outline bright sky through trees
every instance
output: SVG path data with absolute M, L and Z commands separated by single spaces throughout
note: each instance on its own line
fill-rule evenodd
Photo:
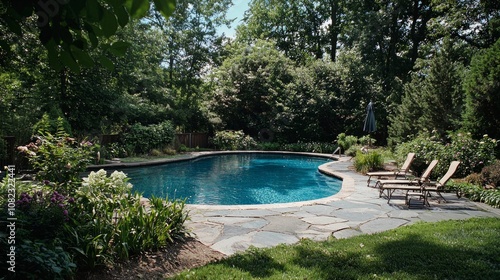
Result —
M 225 26 L 220 27 L 218 31 L 220 33 L 224 33 L 228 37 L 234 37 L 235 35 L 235 30 L 236 26 L 240 24 L 244 14 L 248 7 L 250 0 L 233 0 L 233 6 L 230 7 L 228 11 L 227 18 L 230 19 L 236 18 L 232 24 L 229 29 Z

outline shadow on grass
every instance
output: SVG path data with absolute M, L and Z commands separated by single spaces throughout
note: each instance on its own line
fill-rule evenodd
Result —
M 262 250 L 254 248 L 250 248 L 245 254 L 241 254 L 235 255 L 228 259 L 222 261 L 219 263 L 232 268 L 237 268 L 250 274 L 254 277 L 260 278 L 265 277 L 269 277 L 278 271 L 285 271 L 285 266 L 277 262 L 274 258 L 270 256 L 268 250 Z
M 292 260 L 295 264 L 308 270 L 314 270 L 325 279 L 363 279 L 377 277 L 386 277 L 400 279 L 500 279 L 500 242 L 486 243 L 472 249 L 461 247 L 443 245 L 427 241 L 419 235 L 409 235 L 401 239 L 368 245 L 352 243 L 351 249 L 346 250 L 344 245 L 342 250 L 337 250 L 335 245 L 322 248 L 311 248 L 307 246 L 298 246 L 294 249 L 297 251 L 296 259 Z

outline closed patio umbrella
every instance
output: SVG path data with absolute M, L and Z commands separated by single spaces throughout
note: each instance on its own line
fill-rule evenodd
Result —
M 363 131 L 368 132 L 368 134 L 372 133 L 372 132 L 376 131 L 376 122 L 375 118 L 373 104 L 371 100 L 367 105 L 366 110 L 367 113 L 364 124 Z M 368 144 L 371 146 L 371 143 Z

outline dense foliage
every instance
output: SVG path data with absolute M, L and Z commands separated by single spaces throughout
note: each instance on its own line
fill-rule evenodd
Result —
M 216 132 L 214 137 L 211 140 L 216 149 L 223 150 L 249 150 L 255 148 L 257 145 L 256 141 L 248 135 L 246 135 L 241 131 L 220 131 Z
M 16 226 L 16 253 L 23 255 L 23 261 L 18 262 L 16 277 L 26 279 L 66 279 L 74 275 L 76 268 L 83 270 L 110 264 L 118 260 L 126 260 L 132 255 L 148 250 L 157 249 L 188 233 L 183 225 L 187 217 L 187 213 L 184 209 L 184 201 L 171 201 L 153 197 L 148 201 L 142 200 L 140 194 L 132 191 L 132 187 L 124 173 L 115 171 L 110 176 L 103 170 L 92 172 L 82 181 L 80 174 L 87 167 L 93 146 L 85 142 L 81 143 L 67 136 L 59 125 L 57 134 L 53 136 L 47 132 L 43 133 L 37 142 L 20 148 L 38 170 L 35 181 L 21 182 L 14 178 L 5 177 L 0 184 L 0 218 L 6 222 L 8 214 L 17 217 Z M 10 246 L 7 242 L 9 227 L 3 227 L 0 232 L 0 246 L 4 253 Z M 7 262 L 3 262 L 0 267 L 6 271 Z M 7 212 L 8 208 L 15 209 Z M 15 186 L 15 193 L 11 190 Z
M 465 119 L 463 125 L 465 129 L 477 137 L 481 136 L 484 133 L 488 133 L 492 138 L 500 139 L 500 117 L 498 113 L 500 110 L 500 79 L 500 39 L 493 46 L 482 53 L 474 56 L 470 67 L 471 69 L 465 80 L 466 102 L 466 106 Z
M 170 121 L 177 131 L 201 131 L 211 133 L 220 130 L 242 130 L 256 139 L 265 131 L 273 133 L 275 142 L 332 142 L 340 132 L 361 137 L 365 106 L 371 99 L 374 103 L 378 129 L 373 135 L 379 145 L 400 143 L 407 140 L 424 128 L 437 131 L 443 136 L 462 127 L 476 138 L 484 134 L 497 138 L 495 115 L 481 115 L 496 111 L 478 104 L 495 105 L 494 85 L 497 62 L 494 49 L 498 48 L 498 5 L 479 1 L 442 2 L 436 1 L 381 1 L 356 3 L 342 0 L 328 1 L 251 1 L 248 10 L 238 28 L 236 38 L 228 38 L 217 32 L 218 28 L 231 23 L 227 16 L 229 1 L 199 1 L 177 0 L 177 10 L 167 18 L 171 11 L 170 0 L 148 11 L 151 1 L 114 1 L 108 2 L 82 1 L 77 4 L 61 5 L 50 22 L 70 20 L 73 16 L 103 32 L 86 29 L 78 35 L 74 26 L 67 26 L 74 41 L 61 41 L 60 53 L 47 55 L 38 37 L 36 17 L 14 19 L 7 11 L 18 11 L 9 0 L 0 11 L 2 54 L 0 62 L 0 114 L 7 117 L 1 119 L 0 135 L 15 135 L 19 145 L 28 143 L 34 125 L 44 113 L 51 113 L 51 118 L 62 117 L 71 125 L 71 133 L 78 136 L 123 132 L 125 128 L 137 123 L 147 125 Z M 87 66 L 77 72 L 62 68 L 56 71 L 48 65 L 58 57 L 68 56 L 79 65 Z M 72 48 L 81 39 L 90 47 L 93 33 L 99 34 L 96 48 Z M 112 72 L 97 64 L 90 64 L 91 60 L 115 65 Z M 27 5 L 26 15 L 41 10 L 35 5 Z M 18 20 L 20 32 L 12 32 L 12 20 Z M 71 16 L 64 13 L 68 8 L 78 12 Z M 118 11 L 128 11 L 128 18 Z M 122 55 L 119 59 L 110 53 Z
M 495 150 L 497 146 L 497 140 L 491 138 L 485 135 L 479 140 L 474 140 L 470 134 L 462 133 L 453 133 L 449 135 L 446 141 L 442 141 L 437 135 L 433 135 L 427 132 L 422 132 L 412 140 L 401 144 L 396 147 L 396 158 L 405 158 L 409 152 L 414 152 L 416 155 L 411 167 L 419 175 L 433 159 L 438 159 L 439 161 L 432 174 L 432 178 L 438 178 L 445 174 L 451 161 L 457 160 L 461 162 L 454 176 L 460 178 L 464 177 L 473 173 L 479 172 L 486 166 L 493 164 L 495 161 Z
M 140 154 L 146 154 L 155 149 L 162 149 L 171 144 L 174 139 L 175 135 L 174 136 L 175 131 L 171 123 L 167 121 L 159 124 L 144 126 L 140 124 L 133 124 L 123 135 L 122 140 L 126 150 L 129 155 Z

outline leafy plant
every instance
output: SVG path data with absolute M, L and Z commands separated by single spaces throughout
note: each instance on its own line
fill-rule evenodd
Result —
M 45 242 L 39 241 L 23 240 L 19 247 L 19 255 L 23 256 L 22 258 L 22 262 L 19 262 L 19 267 L 16 267 L 16 277 L 24 279 L 67 279 L 73 276 L 76 270 L 76 266 L 70 253 L 65 251 L 60 240 L 56 239 L 51 242 L 43 241 Z
M 465 182 L 452 182 L 449 187 L 453 190 L 458 190 L 459 193 L 471 200 L 476 201 L 482 202 L 489 205 L 493 207 L 500 208 L 500 189 L 486 189 L 482 186 L 476 184 Z
M 149 153 L 153 149 L 161 149 L 165 146 L 169 145 L 174 140 L 175 134 L 175 129 L 169 121 L 166 121 L 161 123 L 152 125 L 144 126 L 138 123 L 131 126 L 129 130 L 122 137 L 124 145 L 127 147 L 129 154 L 145 154 Z
M 492 164 L 484 167 L 481 172 L 481 177 L 484 181 L 485 184 L 494 186 L 495 187 L 500 187 L 500 161 L 498 160 L 497 160 Z
M 131 192 L 132 186 L 128 181 L 127 176 L 122 172 L 115 171 L 109 177 L 103 169 L 96 172 L 91 172 L 77 191 L 75 195 L 76 202 L 72 211 L 77 214 L 65 228 L 65 235 L 69 244 L 77 257 L 78 263 L 90 268 L 101 265 L 112 263 L 117 259 L 127 259 L 132 254 L 151 249 L 156 249 L 166 245 L 176 237 L 180 237 L 187 233 L 184 224 L 188 216 L 184 209 L 184 201 L 170 201 L 158 198 L 153 198 L 147 203 L 142 202 L 140 194 Z
M 383 167 L 384 160 L 382 154 L 376 151 L 372 151 L 367 153 L 363 153 L 360 151 L 358 151 L 354 159 L 354 166 L 356 170 L 357 171 L 365 174 L 366 173 L 373 170 L 380 169 Z
M 418 173 L 422 172 L 426 165 L 426 163 L 438 158 L 439 162 L 434 171 L 435 176 L 442 176 L 447 170 L 451 161 L 456 160 L 462 161 L 454 176 L 458 177 L 464 177 L 472 173 L 481 171 L 483 167 L 492 164 L 495 159 L 495 148 L 498 142 L 484 134 L 483 139 L 477 140 L 473 139 L 469 133 L 450 133 L 448 143 L 442 142 L 439 138 L 427 132 L 422 132 L 417 137 L 410 141 L 398 145 L 395 152 L 397 159 L 405 158 L 408 153 L 412 152 L 416 153 L 415 159 L 412 165 L 412 169 Z
M 358 143 L 358 138 L 355 136 L 351 135 L 347 135 L 344 133 L 340 133 L 337 137 L 337 142 L 338 144 L 344 152 L 346 151 L 352 146 Z
M 74 203 L 74 199 L 63 195 L 57 192 L 46 188 L 38 189 L 32 186 L 31 191 L 29 192 L 21 192 L 19 199 L 15 202 L 20 218 L 19 227 L 23 230 L 28 232 L 31 238 L 40 239 L 49 239 L 60 234 L 60 232 L 65 223 L 69 221 L 69 209 L 71 204 Z
M 243 131 L 220 131 L 216 132 L 214 137 L 211 140 L 215 147 L 220 150 L 246 150 L 251 149 L 257 147 L 257 143 L 253 138 L 248 135 L 245 135 Z
M 81 181 L 79 174 L 87 169 L 86 168 L 96 157 L 98 146 L 87 140 L 79 141 L 69 136 L 65 131 L 63 127 L 63 120 L 58 118 L 57 133 L 54 135 L 47 131 L 39 130 L 40 136 L 36 137 L 36 141 L 32 142 L 25 146 L 20 146 L 16 149 L 26 156 L 33 167 L 37 172 L 37 180 L 41 181 L 46 180 L 57 184 L 54 188 L 66 193 L 70 192 L 72 184 Z

